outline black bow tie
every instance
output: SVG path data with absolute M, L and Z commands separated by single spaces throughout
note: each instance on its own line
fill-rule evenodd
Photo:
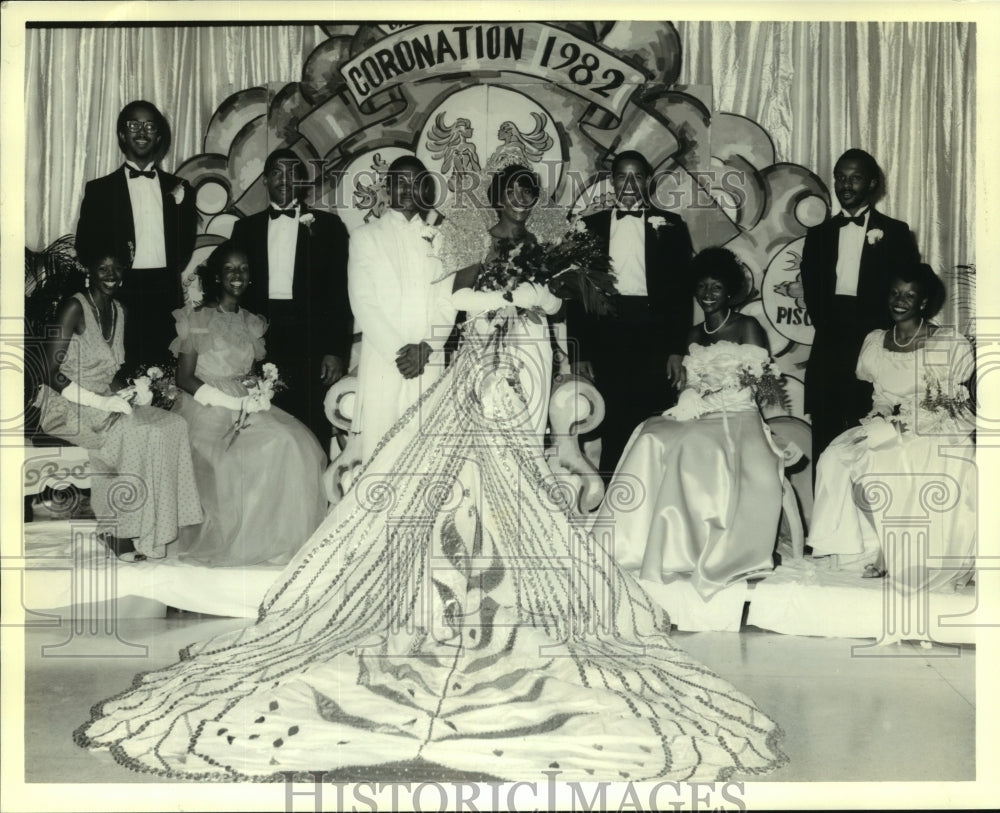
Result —
M 642 217 L 644 210 L 640 209 L 632 209 L 626 210 L 616 209 L 616 219 L 619 220 L 625 217 Z
M 852 223 L 859 226 L 864 226 L 866 211 L 856 216 L 852 217 L 847 216 L 845 213 L 841 212 L 839 216 L 841 219 L 837 227 L 842 227 Z
M 272 207 L 269 210 L 269 216 L 271 220 L 275 220 L 284 215 L 293 218 L 296 216 L 296 211 L 294 208 L 290 209 L 276 209 Z
M 127 166 L 130 180 L 140 177 L 155 179 L 156 175 L 155 169 L 146 171 L 134 169 L 133 167 Z

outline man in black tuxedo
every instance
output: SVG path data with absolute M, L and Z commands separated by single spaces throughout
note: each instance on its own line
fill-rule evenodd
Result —
M 689 271 L 693 247 L 686 224 L 680 216 L 651 207 L 648 199 L 653 170 L 642 154 L 628 150 L 617 155 L 612 166 L 612 179 L 617 207 L 583 218 L 588 230 L 599 237 L 610 253 L 617 279 L 618 294 L 614 297 L 615 315 L 600 317 L 584 313 L 580 305 L 572 301 L 567 314 L 569 350 L 575 371 L 593 379 L 606 404 L 606 415 L 599 431 L 602 441 L 600 471 L 608 483 L 631 433 L 639 423 L 671 406 L 676 396 L 675 388 L 683 385 L 682 361 L 693 316 L 693 294 Z
M 304 162 L 290 149 L 274 150 L 265 161 L 263 180 L 271 203 L 267 209 L 236 222 L 231 240 L 247 253 L 252 283 L 244 298 L 245 308 L 268 318 L 269 326 L 265 339 L 268 360 L 275 363 L 288 389 L 276 395 L 274 402 L 306 424 L 328 452 L 332 429 L 324 413 L 323 402 L 326 390 L 346 373 L 353 336 L 353 322 L 347 288 L 348 233 L 338 215 L 310 208 L 298 198 L 309 185 Z
M 76 235 L 76 249 L 81 262 L 89 267 L 108 251 L 133 260 L 125 275 L 119 296 L 126 309 L 124 374 L 131 375 L 139 364 L 163 363 L 169 356 L 168 347 L 176 333 L 171 311 L 183 304 L 181 276 L 193 252 L 197 226 L 195 196 L 187 181 L 156 168 L 156 162 L 166 152 L 170 141 L 169 124 L 157 108 L 149 102 L 138 100 L 125 105 L 117 120 L 117 140 L 126 160 L 124 165 L 109 175 L 87 182 Z
M 915 264 L 919 259 L 916 244 L 908 225 L 878 212 L 873 205 L 882 189 L 881 172 L 875 159 L 862 149 L 850 149 L 839 158 L 834 169 L 834 192 L 843 211 L 807 232 L 801 263 L 801 276 L 807 312 L 816 331 L 805 376 L 805 411 L 811 415 L 813 464 L 832 439 L 854 425 L 872 408 L 872 384 L 858 381 L 855 370 L 863 339 L 870 331 L 891 325 L 887 298 L 890 278 L 895 270 Z

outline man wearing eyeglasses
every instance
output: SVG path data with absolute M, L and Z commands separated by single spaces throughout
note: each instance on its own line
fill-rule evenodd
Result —
M 88 266 L 110 250 L 133 259 L 123 281 L 120 298 L 126 309 L 124 374 L 130 375 L 139 364 L 164 363 L 169 356 L 168 345 L 176 333 L 171 311 L 184 303 L 180 277 L 193 252 L 197 223 L 194 192 L 183 179 L 156 168 L 156 162 L 167 152 L 170 140 L 169 124 L 159 110 L 149 102 L 138 100 L 125 105 L 118 117 L 116 132 L 126 162 L 110 174 L 87 183 L 76 235 L 76 250 L 81 261 Z

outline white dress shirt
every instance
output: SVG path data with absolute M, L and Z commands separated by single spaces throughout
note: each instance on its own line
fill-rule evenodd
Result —
M 835 295 L 856 296 L 859 275 L 860 263 L 870 212 L 870 208 L 864 212 L 864 221 L 862 225 L 851 223 L 841 226 L 839 232 L 838 253 L 837 258 Z
M 269 299 L 278 300 L 289 300 L 293 298 L 293 282 L 300 212 L 297 204 L 284 210 L 294 209 L 295 217 L 282 216 L 268 220 L 268 267 Z M 281 211 L 281 207 L 276 206 L 272 203 L 270 208 Z
M 165 268 L 167 264 L 164 233 L 163 204 L 161 185 L 158 177 L 149 178 L 141 177 L 131 178 L 126 168 L 126 179 L 132 212 L 135 236 L 134 256 L 132 262 L 132 269 Z M 145 167 L 139 167 L 127 160 L 125 166 L 142 171 L 156 170 L 152 163 Z
M 631 216 L 618 218 L 616 211 L 612 211 L 609 238 L 609 252 L 616 277 L 616 288 L 620 294 L 632 296 L 647 296 L 645 257 L 645 242 L 646 220 L 645 213 L 638 217 Z

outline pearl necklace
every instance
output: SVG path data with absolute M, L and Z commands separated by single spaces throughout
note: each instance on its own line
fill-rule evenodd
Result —
M 707 319 L 703 326 L 704 332 L 708 335 L 712 335 L 716 333 L 723 328 L 728 321 L 733 310 L 729 309 L 726 316 L 719 325 L 718 327 L 713 330 L 710 330 L 707 325 Z
M 106 336 L 103 323 L 100 312 L 89 291 L 86 291 L 85 294 L 93 311 L 101 333 L 102 338 L 105 342 L 110 344 L 114 337 L 116 329 L 117 319 L 117 310 L 112 301 L 111 309 L 112 313 L 111 318 L 111 334 Z
M 894 325 L 893 330 L 893 339 L 895 344 L 899 347 L 909 347 L 916 338 L 923 326 L 924 322 L 923 318 L 921 318 L 917 329 L 907 342 L 903 343 L 898 338 L 898 325 Z

